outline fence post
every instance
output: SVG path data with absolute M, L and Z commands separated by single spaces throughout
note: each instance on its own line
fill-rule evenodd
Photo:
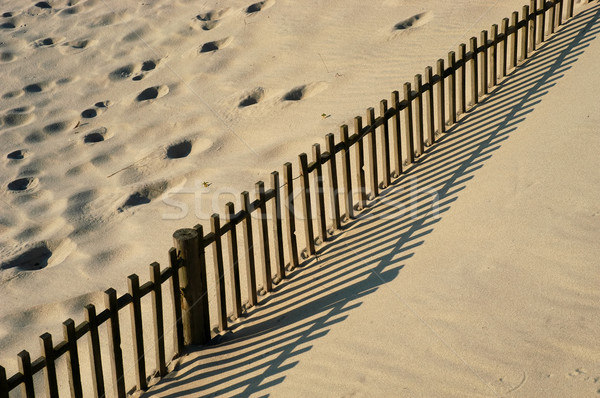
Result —
M 385 115 L 388 109 L 387 100 L 380 100 L 380 116 L 383 120 L 382 129 L 382 159 L 384 179 L 383 181 L 384 187 L 388 187 L 391 183 L 391 176 L 390 153 L 390 142 L 388 122 L 386 115 Z
M 525 5 L 524 4 L 522 12 L 522 17 L 525 23 L 522 33 L 521 38 L 521 60 L 524 61 L 528 58 L 528 46 L 529 38 L 528 40 L 529 22 L 529 6 Z
M 9 398 L 9 393 L 7 380 L 5 368 L 1 366 L 0 367 L 0 398 Z
M 555 31 L 556 11 L 556 3 L 552 0 L 551 4 L 550 13 L 549 24 L 549 28 L 550 34 L 553 34 Z
M 492 87 L 496 87 L 498 79 L 497 72 L 497 47 L 498 27 L 495 23 L 491 28 L 491 37 L 493 44 L 491 47 L 491 81 Z
M 181 290 L 179 282 L 179 261 L 177 257 L 177 250 L 173 247 L 168 251 L 172 276 L 171 277 L 171 289 L 173 304 L 173 317 L 174 321 L 173 328 L 173 340 L 175 355 L 176 357 L 182 354 L 184 346 L 183 328 L 181 304 Z
M 449 83 L 448 98 L 449 117 L 449 121 L 451 125 L 455 124 L 457 119 L 456 114 L 457 114 L 456 109 L 456 59 L 454 51 L 450 51 L 448 54 L 448 66 L 450 69 L 450 73 L 448 83 Z
M 478 59 L 477 61 L 478 55 L 477 38 L 473 37 L 470 40 L 470 50 L 472 55 L 471 66 L 471 96 L 472 106 L 476 105 L 478 102 Z
M 242 315 L 242 313 L 240 279 L 239 268 L 239 261 L 236 226 L 235 221 L 235 212 L 234 205 L 231 201 L 226 204 L 226 219 L 229 225 L 229 237 L 228 241 L 229 263 L 229 272 L 231 284 L 231 294 L 233 305 L 233 317 L 238 320 Z
M 367 109 L 366 115 L 367 121 L 367 125 L 371 126 L 371 130 L 368 136 L 369 155 L 370 167 L 370 182 L 372 193 L 373 198 L 377 197 L 379 194 L 378 171 L 377 162 L 376 130 L 373 126 L 374 126 L 375 122 L 375 117 L 374 108 L 371 107 Z
M 105 304 L 109 312 L 109 317 L 107 321 L 107 326 L 109 349 L 111 361 L 114 395 L 119 398 L 125 398 L 126 394 L 125 387 L 124 373 L 119 320 L 116 289 L 110 288 L 105 291 Z
M 56 371 L 55 358 L 52 337 L 50 333 L 45 333 L 40 336 L 40 343 L 41 353 L 45 361 L 45 389 L 49 398 L 55 398 L 59 396 Z M 92 368 L 92 376 L 96 375 L 94 366 Z M 94 385 L 96 381 L 94 376 Z M 90 352 L 91 350 L 91 344 L 90 346 Z
M 538 41 L 540 44 L 544 42 L 545 41 L 546 29 L 545 5 L 545 0 L 541 0 L 540 3 L 540 7 L 541 6 L 539 10 L 541 11 L 539 28 L 538 33 Z
M 559 4 L 558 19 L 557 24 L 558 22 L 558 26 L 561 26 L 563 23 L 563 16 L 564 8 L 563 4 L 564 2 L 563 0 L 559 0 Z
M 298 251 L 297 247 L 296 230 L 294 206 L 293 178 L 292 175 L 292 165 L 289 161 L 284 164 L 284 183 L 286 187 L 287 218 L 288 226 L 288 247 L 290 258 L 290 262 L 293 269 L 299 266 Z
M 332 133 L 328 133 L 326 136 L 327 151 L 329 152 L 329 178 L 331 185 L 331 197 L 333 213 L 333 228 L 339 230 L 341 227 L 341 221 L 339 197 L 339 189 L 337 171 L 336 153 L 335 142 L 335 137 Z
M 530 6 L 529 8 L 531 13 L 530 36 L 529 34 L 530 46 L 530 52 L 536 51 L 537 25 L 537 0 L 530 0 Z
M 507 61 L 508 53 L 508 31 L 509 21 L 507 17 L 502 20 L 501 31 L 502 36 L 503 34 L 502 45 L 502 49 L 503 53 L 502 60 L 501 77 L 506 77 L 507 73 L 507 69 L 508 59 Z
M 405 103 L 404 121 L 405 121 L 403 130 L 404 132 L 403 137 L 406 144 L 408 160 L 407 158 L 408 165 L 415 163 L 415 153 L 413 133 L 412 106 L 412 91 L 410 82 L 405 82 L 403 86 L 404 101 Z
M 567 6 L 567 15 L 569 19 L 573 17 L 574 1 L 575 0 L 566 0 L 568 1 Z
M 286 279 L 285 261 L 284 258 L 283 238 L 282 221 L 279 174 L 276 170 L 271 173 L 271 185 L 274 192 L 273 204 L 272 205 L 273 229 L 273 233 L 275 244 L 275 255 L 277 268 L 280 280 Z
M 401 136 L 400 118 L 399 101 L 399 92 L 394 90 L 391 94 L 391 105 L 394 110 L 394 114 L 392 118 L 393 131 L 394 139 L 394 144 L 395 170 L 395 177 L 399 177 L 403 171 L 403 167 Z
M 63 324 L 63 335 L 68 347 L 66 352 L 67 368 L 71 393 L 71 396 L 76 398 L 83 397 L 79 359 L 76 334 L 75 329 L 75 322 L 71 319 L 67 319 Z
M 361 137 L 362 127 L 362 119 L 359 115 L 354 118 L 354 130 L 357 140 L 355 143 L 355 152 L 356 172 L 358 195 L 358 210 L 363 210 L 366 206 L 366 186 L 364 164 L 364 149 L 363 138 Z
M 312 208 L 310 194 L 308 164 L 307 155 L 303 153 L 299 155 L 299 163 L 301 176 L 300 178 L 302 194 L 301 194 L 303 209 L 305 228 L 305 234 L 308 256 L 315 255 L 314 236 L 312 214 Z
M 325 207 L 323 183 L 322 162 L 321 150 L 319 144 L 313 144 L 313 159 L 315 163 L 314 185 L 316 190 L 316 198 L 317 204 L 316 208 L 317 212 L 318 228 L 319 233 L 323 242 L 327 241 L 327 231 Z
M 211 214 L 211 230 L 214 239 L 213 250 L 214 274 L 215 278 L 216 296 L 218 327 L 221 332 L 227 330 L 228 326 L 226 299 L 224 267 L 220 220 L 219 214 Z
M 181 301 L 184 345 L 191 345 L 206 344 L 210 339 L 210 325 L 205 324 L 206 314 L 208 311 L 206 300 L 203 300 L 203 293 L 206 289 L 202 282 L 207 279 L 201 275 L 206 275 L 205 264 L 200 264 L 198 232 L 195 229 L 188 228 L 175 231 L 173 235 L 174 244 L 177 251 L 178 256 L 182 261 L 183 265 L 178 272 L 181 295 L 180 294 Z
M 142 319 L 141 308 L 141 298 L 139 288 L 139 277 L 135 274 L 128 276 L 128 288 L 132 301 L 130 305 L 130 312 L 133 347 L 133 354 L 135 363 L 136 383 L 138 390 L 143 391 L 147 388 L 145 362 Z
M 488 63 L 489 56 L 488 47 L 488 32 L 484 30 L 481 34 L 482 56 L 481 84 L 482 94 L 484 95 L 488 94 L 488 76 L 489 72 Z
M 459 46 L 459 61 L 462 62 L 460 74 L 460 78 L 461 82 L 460 87 L 460 111 L 463 115 L 467 111 L 466 92 L 466 71 L 467 67 L 466 52 L 466 44 L 462 43 Z
M 414 134 L 417 152 L 419 157 L 424 153 L 423 132 L 423 115 L 422 76 L 418 73 L 414 78 L 416 96 L 415 101 L 415 119 Z
M 249 304 L 254 307 L 257 303 L 256 278 L 254 247 L 252 225 L 251 208 L 249 194 L 246 190 L 241 193 L 241 198 L 242 208 L 245 213 L 245 218 L 243 223 L 244 239 L 244 243 L 246 262 L 247 288 Z
M 354 213 L 352 191 L 351 166 L 350 157 L 350 149 L 347 124 L 340 126 L 340 138 L 343 144 L 342 162 L 343 172 L 345 208 L 346 212 L 346 221 L 349 221 L 354 218 Z
M 272 286 L 271 260 L 268 231 L 268 227 L 266 205 L 266 196 L 263 181 L 260 181 L 255 184 L 255 188 L 259 203 L 259 228 L 261 237 L 260 242 L 263 270 L 263 287 L 266 292 L 272 292 Z
M 21 396 L 28 398 L 35 398 L 35 395 L 33 379 L 33 375 L 31 367 L 31 362 L 30 355 L 28 351 L 22 350 L 18 355 L 18 364 L 19 372 L 24 376 L 24 380 L 21 386 Z
M 518 11 L 513 11 L 511 18 L 511 24 L 514 29 L 512 37 L 512 53 L 511 60 L 512 68 L 516 68 L 518 59 Z
M 165 376 L 167 372 L 166 367 L 165 353 L 164 336 L 164 324 L 162 292 L 161 277 L 160 266 L 157 262 L 153 262 L 149 267 L 150 279 L 153 285 L 152 294 L 152 305 L 154 321 L 155 356 L 156 360 L 157 370 L 160 377 Z

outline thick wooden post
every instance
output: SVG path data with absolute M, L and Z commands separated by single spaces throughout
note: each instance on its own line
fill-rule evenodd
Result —
M 488 64 L 489 60 L 488 43 L 488 31 L 482 31 L 480 35 L 481 35 L 482 55 L 481 86 L 483 96 L 488 94 L 488 79 L 489 71 Z
M 315 255 L 314 236 L 312 214 L 312 208 L 310 194 L 308 164 L 307 155 L 303 153 L 299 155 L 299 163 L 301 175 L 300 178 L 302 194 L 301 195 L 303 210 L 305 229 L 305 236 L 307 247 L 307 252 L 309 256 Z
M 40 343 L 41 353 L 45 360 L 45 367 L 44 376 L 46 394 L 50 398 L 55 398 L 59 396 L 55 360 L 54 348 L 51 334 L 45 333 L 40 336 Z M 95 367 L 92 366 L 93 380 L 95 386 L 96 384 L 96 377 Z M 96 365 L 92 357 L 92 365 Z M 96 334 L 97 332 L 97 326 L 96 328 Z M 90 346 L 90 352 L 92 347 Z
M 470 40 L 470 51 L 472 55 L 471 66 L 471 97 L 472 107 L 478 103 L 478 94 L 479 96 L 478 90 L 478 55 L 477 38 L 473 37 Z
M 9 398 L 9 391 L 7 379 L 6 375 L 6 371 L 4 367 L 0 366 L 0 398 Z
M 139 281 L 139 277 L 135 274 L 128 276 L 128 288 L 132 301 L 130 305 L 130 312 L 133 347 L 133 355 L 135 363 L 136 384 L 138 391 L 143 391 L 147 389 L 146 373 L 144 349 L 143 329 L 141 307 L 141 301 Z
M 171 279 L 171 289 L 173 305 L 173 321 L 174 319 L 173 332 L 175 357 L 178 357 L 183 352 L 184 346 L 183 327 L 181 303 L 182 299 L 181 298 L 182 294 L 179 281 L 179 274 L 178 270 L 180 261 L 177 256 L 177 249 L 171 248 L 168 253 L 169 255 L 170 266 L 172 274 Z
M 529 40 L 528 38 L 529 24 L 528 20 L 529 12 L 529 6 L 523 6 L 522 17 L 525 22 L 525 26 L 523 28 L 521 36 L 521 60 L 524 61 L 528 58 L 528 44 Z
M 252 225 L 252 218 L 251 216 L 252 210 L 249 197 L 249 193 L 246 191 L 241 192 L 241 198 L 242 208 L 245 213 L 245 216 L 243 224 L 244 240 L 244 244 L 246 263 L 247 286 L 248 296 L 248 301 L 250 306 L 255 306 L 257 303 L 256 274 L 253 234 Z
M 154 329 L 155 359 L 158 373 L 161 378 L 167 374 L 166 364 L 166 360 L 164 338 L 164 323 L 163 306 L 160 265 L 156 262 L 152 262 L 149 266 L 150 281 L 152 282 L 153 286 L 151 294 Z M 207 321 L 205 325 L 209 328 L 208 332 L 210 333 L 210 325 Z M 202 246 L 200 250 L 204 253 L 204 247 Z M 207 312 L 205 316 L 209 316 Z
M 537 37 L 537 0 L 530 0 L 530 12 L 532 13 L 531 17 L 530 28 L 530 52 L 536 51 Z
M 325 207 L 324 192 L 323 184 L 322 161 L 321 153 L 319 144 L 313 144 L 313 159 L 315 163 L 314 178 L 314 184 L 316 191 L 316 204 L 318 229 L 322 242 L 327 241 L 327 231 Z
M 375 123 L 375 117 L 374 108 L 371 107 L 367 109 L 366 117 L 367 119 L 367 125 L 371 126 L 371 130 L 368 134 L 369 159 L 370 163 L 370 182 L 372 193 L 373 198 L 377 197 L 379 194 L 378 171 L 377 158 L 376 133 L 376 129 L 373 127 Z
M 271 173 L 271 185 L 274 192 L 274 195 L 272 207 L 273 229 L 273 233 L 275 244 L 275 251 L 276 265 L 280 280 L 286 279 L 285 261 L 284 257 L 283 236 L 280 189 L 279 174 L 276 170 Z
M 197 345 L 206 344 L 210 339 L 210 325 L 204 324 L 207 318 L 208 308 L 206 297 L 206 289 L 204 281 L 206 280 L 206 273 L 205 264 L 200 264 L 199 245 L 200 243 L 198 233 L 195 229 L 188 228 L 175 231 L 173 235 L 174 244 L 179 258 L 182 262 L 182 266 L 178 271 L 181 295 L 180 294 L 182 313 L 184 345 Z
M 504 77 L 507 75 L 508 53 L 508 31 L 509 21 L 507 17 L 502 20 L 501 31 L 502 36 L 503 34 L 502 45 L 502 52 L 503 50 L 502 61 L 501 76 Z
M 228 241 L 229 263 L 230 286 L 233 311 L 233 317 L 238 320 L 242 315 L 241 292 L 240 282 L 239 261 L 237 238 L 235 211 L 234 205 L 231 201 L 226 204 L 226 209 L 225 213 L 227 222 L 229 225 Z
M 109 312 L 109 318 L 107 321 L 107 325 L 108 339 L 112 373 L 112 382 L 115 396 L 119 398 L 124 398 L 126 397 L 122 351 L 118 311 L 116 289 L 110 288 L 105 291 L 105 304 Z
M 399 177 L 403 171 L 403 165 L 401 136 L 400 117 L 400 109 L 399 92 L 394 90 L 391 94 L 391 104 L 394 110 L 394 114 L 392 118 L 393 131 L 394 139 L 394 150 L 393 148 L 395 163 L 395 177 Z
M 361 137 L 362 127 L 362 119 L 359 115 L 354 118 L 354 131 L 357 138 L 355 145 L 356 176 L 357 180 L 358 198 L 358 210 L 363 210 L 366 206 L 366 182 L 364 166 L 364 149 L 363 138 Z
M 516 11 L 512 13 L 511 20 L 511 26 L 513 27 L 513 31 L 511 43 L 512 54 L 511 57 L 511 68 L 516 68 L 518 57 L 518 12 Z
M 403 86 L 404 101 L 405 105 L 404 113 L 403 140 L 406 146 L 407 152 L 407 164 L 415 163 L 415 149 L 413 128 L 412 107 L 412 95 L 411 84 L 407 81 Z
M 455 54 L 453 50 L 448 53 L 448 66 L 450 69 L 450 73 L 448 77 L 448 99 L 449 117 L 449 121 L 451 125 L 455 124 L 457 119 L 456 104 L 456 63 Z
M 383 181 L 384 187 L 388 187 L 391 183 L 391 175 L 390 152 L 390 140 L 389 133 L 388 120 L 386 117 L 386 113 L 388 109 L 387 100 L 380 100 L 380 116 L 383 120 L 382 129 L 382 151 L 381 155 L 382 157 L 381 161 L 383 166 L 383 171 L 384 177 Z
M 263 270 L 263 287 L 266 292 L 272 292 L 271 258 L 269 242 L 266 203 L 266 197 L 264 184 L 261 180 L 255 184 L 256 195 L 259 202 L 259 228 L 261 237 L 260 241 Z
M 341 219 L 339 195 L 339 189 L 337 171 L 336 153 L 335 142 L 335 136 L 331 133 L 326 134 L 326 140 L 327 150 L 329 154 L 329 178 L 331 189 L 330 195 L 333 214 L 333 225 L 334 229 L 339 230 L 341 227 Z
M 464 114 L 467 110 L 466 91 L 466 72 L 467 68 L 466 51 L 466 44 L 462 43 L 459 46 L 459 61 L 463 63 L 460 68 L 460 112 Z
M 225 280 L 223 254 L 220 219 L 219 215 L 215 213 L 211 215 L 211 231 L 214 237 L 213 252 L 214 271 L 216 295 L 218 326 L 219 331 L 224 331 L 228 329 L 228 324 L 226 302 Z
M 340 139 L 344 145 L 342 155 L 343 176 L 344 186 L 344 198 L 346 214 L 346 222 L 354 218 L 353 197 L 351 173 L 350 148 L 347 125 L 342 125 L 340 128 Z
M 35 395 L 33 379 L 33 372 L 32 372 L 30 355 L 28 351 L 23 350 L 17 355 L 19 372 L 24 376 L 24 380 L 21 384 L 21 397 L 31 398 L 35 398 Z
M 493 43 L 491 47 L 491 80 L 492 88 L 496 86 L 498 81 L 497 70 L 497 47 L 498 27 L 495 23 L 491 28 L 491 38 Z
M 292 164 L 288 162 L 284 164 L 284 183 L 286 187 L 287 218 L 286 216 L 288 227 L 288 248 L 290 255 L 292 268 L 295 268 L 299 266 L 299 262 L 297 245 L 296 230 L 294 206 L 293 178 L 292 175 Z

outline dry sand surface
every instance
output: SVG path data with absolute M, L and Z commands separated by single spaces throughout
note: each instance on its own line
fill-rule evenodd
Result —
M 470 0 L 286 1 L 165 1 L 61 0 L 44 2 L 0 0 L 0 202 L 0 362 L 10 373 L 16 369 L 15 355 L 23 348 L 39 354 L 37 336 L 48 330 L 60 337 L 62 321 L 69 316 L 81 321 L 83 305 L 91 301 L 102 306 L 102 291 L 111 286 L 123 293 L 129 273 L 146 275 L 149 262 L 166 263 L 173 230 L 201 223 L 207 226 L 207 216 L 261 180 L 321 139 L 383 98 L 460 43 L 521 8 L 524 0 Z M 179 370 L 153 390 L 163 396 L 197 396 L 215 392 L 270 394 L 274 396 L 357 396 L 380 395 L 425 396 L 595 396 L 600 389 L 598 288 L 599 226 L 598 109 L 596 101 L 600 47 L 594 40 L 600 22 L 596 6 L 569 24 L 526 68 L 514 75 L 415 167 L 410 178 L 401 180 L 315 260 L 259 308 L 220 346 L 185 357 Z M 437 191 L 439 213 L 424 211 Z M 189 211 L 167 204 L 174 199 L 185 204 Z M 409 202 L 416 210 L 405 215 Z

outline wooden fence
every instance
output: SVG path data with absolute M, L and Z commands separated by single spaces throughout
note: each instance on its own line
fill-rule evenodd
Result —
M 301 265 L 296 234 L 296 222 L 302 222 L 307 256 L 314 256 L 316 240 L 328 241 L 327 219 L 333 220 L 333 229 L 339 229 L 366 205 L 368 188 L 372 199 L 379 195 L 379 189 L 392 184 L 392 179 L 400 177 L 410 165 L 452 125 L 492 89 L 565 21 L 573 16 L 574 0 L 532 1 L 522 9 L 476 37 L 458 47 L 458 56 L 451 50 L 446 59 L 438 59 L 435 70 L 427 66 L 424 75 L 415 75 L 414 86 L 405 82 L 401 100 L 399 91 L 393 91 L 389 102 L 382 99 L 377 118 L 374 108 L 367 108 L 365 125 L 360 115 L 354 119 L 354 133 L 350 135 L 348 126 L 341 125 L 339 140 L 332 134 L 326 134 L 326 150 L 322 152 L 319 143 L 312 146 L 312 162 L 305 153 L 299 155 L 300 189 L 302 219 L 296 213 L 292 163 L 284 163 L 282 186 L 278 172 L 271 173 L 270 189 L 261 181 L 256 184 L 256 199 L 252 201 L 248 192 L 241 193 L 241 208 L 237 213 L 232 202 L 227 204 L 224 224 L 217 213 L 211 216 L 209 233 L 201 226 L 175 231 L 175 247 L 169 250 L 170 265 L 162 270 L 157 262 L 150 265 L 150 281 L 140 285 L 139 277 L 135 274 L 128 277 L 129 292 L 119 296 L 111 287 L 104 294 L 106 308 L 98 313 L 93 305 L 85 306 L 85 321 L 78 325 L 70 318 L 63 323 L 63 339 L 56 346 L 49 332 L 40 336 L 41 356 L 33 361 L 26 350 L 18 354 L 19 371 L 8 379 L 4 368 L 0 366 L 0 398 L 8 398 L 13 390 L 27 398 L 35 396 L 34 375 L 42 373 L 47 397 L 59 397 L 56 363 L 62 356 L 66 360 L 71 396 L 83 397 L 82 377 L 91 377 L 95 397 L 106 396 L 105 377 L 110 377 L 114 396 L 124 397 L 131 386 L 126 387 L 119 311 L 129 306 L 131 316 L 132 342 L 136 384 L 134 389 L 145 390 L 148 386 L 145 350 L 148 338 L 153 338 L 156 369 L 149 373 L 162 377 L 167 373 L 162 285 L 170 282 L 175 357 L 179 356 L 186 345 L 207 343 L 212 336 L 211 324 L 216 324 L 216 332 L 228 330 L 228 312 L 233 319 L 241 317 L 245 308 L 257 305 L 259 284 L 266 293 L 272 291 L 274 280 L 281 284 L 288 272 Z M 205 251 L 212 247 L 214 271 L 216 318 L 210 320 Z M 148 336 L 142 325 L 141 298 L 151 294 L 153 321 L 152 336 Z M 88 341 L 91 375 L 82 376 L 77 341 L 85 337 Z M 99 326 L 106 324 L 111 371 L 109 376 L 102 365 Z M 242 228 L 246 297 L 242 297 L 238 243 L 238 226 Z M 224 251 L 228 257 L 227 275 L 231 292 L 226 293 Z M 330 215 L 326 214 L 325 192 L 330 202 Z M 258 222 L 258 237 L 253 234 L 253 220 Z M 227 236 L 228 248 L 223 250 L 222 239 Z M 257 266 L 263 279 L 257 282 Z

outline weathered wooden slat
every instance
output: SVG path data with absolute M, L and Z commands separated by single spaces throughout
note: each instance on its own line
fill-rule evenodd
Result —
M 507 31 L 508 33 L 509 21 L 507 17 L 502 20 L 501 31 L 502 36 L 503 34 L 502 50 L 503 52 L 502 59 L 501 76 L 504 77 L 507 75 L 508 58 L 508 36 Z
M 377 156 L 376 129 L 372 128 L 368 136 L 368 147 L 370 167 L 370 179 L 371 193 L 373 198 L 377 197 L 379 194 L 378 167 L 377 160 Z M 374 108 L 371 107 L 367 109 L 366 116 L 368 126 L 374 126 L 375 122 L 375 115 Z
M 552 0 L 551 5 L 549 12 L 549 21 L 548 26 L 549 34 L 554 34 L 555 30 L 556 16 L 556 3 Z
M 366 182 L 364 166 L 365 163 L 364 158 L 364 149 L 363 138 L 361 137 L 362 125 L 362 119 L 359 115 L 354 118 L 354 132 L 358 137 L 355 146 L 356 177 L 358 196 L 358 210 L 363 210 L 366 206 Z
M 521 61 L 525 61 L 528 57 L 528 44 L 529 40 L 528 36 L 529 28 L 528 26 L 529 6 L 525 5 L 524 4 L 522 12 L 522 17 L 524 18 L 525 24 L 524 28 L 522 29 L 521 40 Z
M 233 202 L 228 202 L 225 207 L 226 207 L 225 213 L 226 219 L 232 226 L 229 232 L 227 242 L 228 240 L 229 266 L 230 284 L 233 313 L 233 317 L 238 320 L 242 315 L 241 291 L 240 282 L 239 261 L 239 257 L 237 239 L 237 233 L 236 228 L 232 220 L 235 218 L 235 210 Z
M 471 61 L 471 105 L 473 106 L 478 103 L 478 66 L 477 45 L 477 38 L 473 37 L 470 40 L 470 50 L 473 54 L 473 57 Z
M 241 193 L 241 200 L 242 208 L 246 215 L 243 225 L 244 243 L 246 271 L 248 298 L 248 302 L 250 306 L 255 306 L 257 303 L 256 274 L 253 234 L 252 225 L 251 208 L 249 194 L 246 190 Z
M 563 20 L 564 4 L 563 6 L 564 1 L 563 0 L 559 0 L 558 4 L 559 8 L 558 12 L 557 21 L 558 26 L 560 26 L 563 24 Z
M 399 101 L 399 92 L 394 90 L 391 94 L 391 105 L 394 110 L 394 114 L 392 118 L 393 133 L 394 139 L 394 148 L 393 148 L 395 164 L 395 177 L 398 177 L 402 174 L 403 170 L 402 143 L 401 136 Z
M 574 0 L 566 0 L 568 1 L 567 6 L 567 15 L 568 19 L 572 18 L 573 16 L 574 4 Z
M 514 31 L 512 35 L 511 44 L 512 53 L 511 56 L 511 67 L 514 68 L 517 66 L 518 56 L 518 31 L 517 27 L 518 19 L 518 12 L 514 11 L 511 16 L 511 26 L 514 27 Z
M 133 357 L 135 362 L 136 386 L 139 391 L 147 390 L 146 371 L 144 349 L 143 326 L 142 322 L 141 303 L 139 288 L 139 277 L 135 274 L 133 274 L 128 277 L 128 286 L 129 294 L 132 296 L 133 300 L 130 306 L 130 311 L 132 338 Z
M 410 164 L 415 163 L 415 147 L 413 125 L 412 107 L 411 94 L 412 94 L 411 85 L 409 82 L 405 82 L 403 86 L 403 90 L 404 100 L 407 104 L 404 110 L 404 124 L 402 130 L 402 143 L 406 146 L 407 150 L 407 157 L 406 164 Z
M 107 322 L 107 326 L 109 349 L 111 364 L 114 394 L 117 398 L 125 398 L 126 394 L 125 387 L 123 360 L 118 310 L 116 289 L 110 288 L 105 291 L 105 303 L 106 307 L 110 312 L 110 316 Z
M 497 69 L 497 46 L 498 26 L 494 23 L 491 28 L 491 36 L 492 44 L 490 48 L 491 68 L 491 82 L 492 88 L 496 86 L 498 82 Z
M 214 235 L 215 239 L 213 246 L 214 273 L 215 279 L 215 286 L 217 291 L 216 300 L 217 308 L 218 328 L 221 332 L 228 329 L 228 325 L 226 299 L 224 266 L 222 242 L 221 233 L 220 234 L 221 226 L 219 214 L 211 214 L 211 231 Z M 264 185 L 263 187 L 263 196 L 264 194 Z
M 28 351 L 23 350 L 17 355 L 19 372 L 23 375 L 23 381 L 21 384 L 21 396 L 28 398 L 35 398 L 35 393 L 33 379 L 33 375 L 31 363 L 30 355 Z
M 286 213 L 287 227 L 287 233 L 288 249 L 290 257 L 290 262 L 293 269 L 299 266 L 298 250 L 297 245 L 296 228 L 296 224 L 294 206 L 294 192 L 293 188 L 292 165 L 289 161 L 283 165 L 284 169 L 284 179 L 286 198 L 286 205 L 287 209 Z
M 40 342 L 41 354 L 44 359 L 45 366 L 44 377 L 46 396 L 50 398 L 54 398 L 59 396 L 58 389 L 54 350 L 51 333 L 45 333 L 40 336 Z
M 339 230 L 341 227 L 341 217 L 340 210 L 339 191 L 337 171 L 335 136 L 331 133 L 326 134 L 326 142 L 327 150 L 329 153 L 329 168 L 330 196 L 333 215 L 333 225 L 334 229 Z
M 9 390 L 8 383 L 6 375 L 6 371 L 4 367 L 0 366 L 0 398 L 9 398 Z
M 391 183 L 391 174 L 390 151 L 390 140 L 389 133 L 388 118 L 385 116 L 388 110 L 387 100 L 380 100 L 380 117 L 386 120 L 382 125 L 381 134 L 382 134 L 381 147 L 381 161 L 383 168 L 383 184 L 384 188 L 389 186 Z
M 272 286 L 271 259 L 269 240 L 266 206 L 264 199 L 265 193 L 263 181 L 258 181 L 255 185 L 256 194 L 262 204 L 258 207 L 259 215 L 259 229 L 261 237 L 260 241 L 263 279 L 263 289 L 267 292 L 272 292 Z
M 276 170 L 271 173 L 271 189 L 274 193 L 272 202 L 271 211 L 273 221 L 272 223 L 274 242 L 274 247 L 276 267 L 280 281 L 286 278 L 285 262 L 284 258 L 283 235 L 280 188 L 279 174 Z
M 173 310 L 174 328 L 173 332 L 174 344 L 174 354 L 176 358 L 182 354 L 184 347 L 184 340 L 183 325 L 181 303 L 181 294 L 182 296 L 179 280 L 179 261 L 177 257 L 177 252 L 175 248 L 171 248 L 168 253 L 170 262 L 171 277 L 171 289 L 173 305 Z
M 488 32 L 484 30 L 480 33 L 481 37 L 482 51 L 481 53 L 482 65 L 481 64 L 482 69 L 480 74 L 481 76 L 481 89 L 484 96 L 488 94 L 489 81 L 488 83 L 489 67 L 489 62 L 488 39 Z
M 68 319 L 63 322 L 63 333 L 64 339 L 67 343 L 68 347 L 66 354 L 67 370 L 70 386 L 71 396 L 75 398 L 83 398 L 82 384 L 78 351 L 76 334 L 75 333 L 75 324 L 72 319 Z
M 307 155 L 303 153 L 299 155 L 299 162 L 301 190 L 301 196 L 303 211 L 305 228 L 305 236 L 307 248 L 306 249 L 309 256 L 315 255 L 314 237 L 312 213 L 312 207 L 310 191 Z
M 448 76 L 448 101 L 449 119 L 449 123 L 452 125 L 456 123 L 457 117 L 456 101 L 457 97 L 456 92 L 456 57 L 454 51 L 450 51 L 448 54 L 448 67 L 451 72 Z
M 467 109 L 466 92 L 466 72 L 467 68 L 466 49 L 466 44 L 462 43 L 459 46 L 459 60 L 462 64 L 460 68 L 460 93 L 459 97 L 460 97 L 459 105 L 461 113 L 466 113 Z
M 102 363 L 98 325 L 95 306 L 91 304 L 85 305 L 85 318 L 89 325 L 88 344 L 94 394 L 95 398 L 100 398 L 105 396 L 104 373 Z
M 545 40 L 546 32 L 546 13 L 545 0 L 541 0 L 540 3 L 540 11 L 541 11 L 539 24 L 538 35 L 538 41 L 541 45 Z
M 323 183 L 323 175 L 321 161 L 321 153 L 319 144 L 313 144 L 313 158 L 317 165 L 314 172 L 314 184 L 316 191 L 316 204 L 318 229 L 322 242 L 327 241 L 327 228 L 325 208 L 325 203 Z
M 347 125 L 342 125 L 340 128 L 340 138 L 344 146 L 342 154 L 343 179 L 344 185 L 344 199 L 346 215 L 346 222 L 354 218 L 352 179 L 351 178 L 351 171 L 350 150 L 348 133 L 348 129 Z
M 166 360 L 164 338 L 164 320 L 162 292 L 160 273 L 160 266 L 158 262 L 154 262 L 149 265 L 149 274 L 153 287 L 151 295 L 152 303 L 155 356 L 158 375 L 161 377 L 165 376 L 167 372 L 166 365 Z M 200 250 L 204 252 L 203 246 Z
M 530 21 L 530 32 L 529 36 L 530 42 L 530 52 L 536 51 L 537 37 L 537 13 L 536 15 L 537 7 L 537 0 L 530 0 L 530 10 L 531 14 Z

